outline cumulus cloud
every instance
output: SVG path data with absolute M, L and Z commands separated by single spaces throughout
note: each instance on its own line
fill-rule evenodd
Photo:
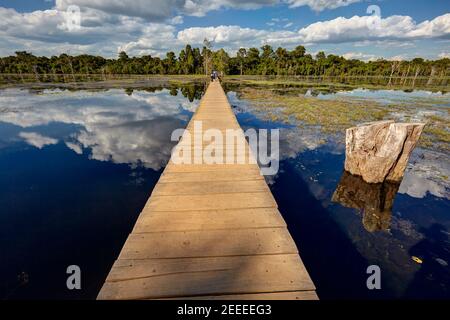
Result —
M 56 0 L 56 9 L 65 10 L 71 5 L 76 5 L 83 8 L 89 8 L 99 10 L 112 14 L 117 14 L 135 17 L 140 17 L 154 21 L 160 21 L 171 17 L 176 14 L 181 14 L 195 16 L 203 16 L 208 12 L 225 8 L 241 9 L 246 10 L 258 9 L 264 6 L 270 6 L 278 4 L 287 4 L 291 7 L 307 6 L 316 11 L 321 11 L 327 9 L 333 9 L 352 4 L 363 0 L 154 0 L 150 1 L 146 0 L 120 1 L 122 0 Z
M 389 58 L 388 59 L 388 60 L 393 61 L 403 61 L 408 59 L 408 56 L 403 54 L 399 55 L 396 55 Z
M 185 14 L 196 16 L 204 16 L 208 11 L 218 10 L 222 8 L 228 8 L 241 9 L 248 10 L 261 8 L 263 6 L 273 5 L 279 3 L 279 0 L 248 0 L 244 1 L 240 0 L 186 0 L 182 10 Z
M 185 21 L 184 20 L 182 16 L 177 16 L 173 17 L 170 21 L 171 21 L 171 24 L 176 25 L 181 24 Z
M 342 55 L 342 56 L 347 59 L 356 59 L 366 61 L 374 61 L 380 58 L 380 57 L 377 56 L 372 54 L 367 54 L 359 52 L 348 52 Z
M 292 7 L 309 6 L 312 10 L 317 11 L 322 11 L 326 9 L 335 9 L 339 7 L 347 6 L 354 3 L 363 1 L 361 0 L 286 0 L 287 3 Z
M 226 26 L 222 25 L 217 27 L 196 27 L 188 28 L 178 32 L 177 39 L 184 43 L 201 44 L 205 38 L 205 37 L 212 41 L 218 45 L 230 45 L 240 43 L 251 43 L 255 41 L 260 41 L 269 35 L 270 33 L 266 31 L 247 28 L 243 28 L 239 26 Z
M 171 16 L 175 12 L 176 8 L 180 8 L 184 2 L 183 0 L 154 0 L 150 1 L 144 0 L 124 1 L 118 0 L 56 0 L 56 8 L 60 10 L 66 10 L 71 5 L 76 5 L 82 8 L 89 8 L 99 10 L 110 14 L 130 16 L 135 17 L 143 17 L 152 20 L 163 20 Z
M 56 0 L 56 7 L 62 10 L 66 10 L 69 5 L 76 5 L 83 8 L 89 8 L 103 11 L 103 12 L 143 18 L 153 21 L 161 21 L 169 18 L 177 14 L 182 14 L 194 16 L 204 16 L 207 12 L 224 8 L 247 9 L 256 9 L 265 6 L 279 3 L 279 0 L 248 0 L 244 1 L 240 0 L 151 0 L 153 1 L 143 0 L 126 1 L 118 0 Z
M 0 54 L 5 55 L 18 50 L 29 50 L 39 54 L 52 55 L 67 52 L 73 54 L 88 53 L 101 54 L 109 57 L 116 56 L 119 51 L 128 44 L 131 48 L 138 47 L 139 41 L 146 41 L 146 54 L 159 55 L 175 40 L 174 36 L 175 28 L 169 24 L 147 22 L 141 18 L 132 18 L 121 15 L 111 15 L 95 9 L 87 9 L 82 12 L 81 26 L 73 30 L 67 30 L 65 16 L 63 11 L 53 10 L 36 11 L 29 13 L 19 13 L 12 9 L 0 8 Z M 133 54 L 142 54 L 139 49 L 135 52 L 129 52 Z M 179 23 L 181 19 L 177 18 L 174 22 Z
M 189 43 L 195 45 L 201 45 L 205 37 L 213 41 L 215 49 L 219 48 L 223 48 L 232 53 L 236 52 L 241 47 L 259 47 L 265 44 L 269 44 L 273 46 L 278 46 L 293 47 L 303 42 L 301 36 L 296 32 L 288 30 L 276 31 L 252 29 L 253 28 L 244 28 L 236 25 L 228 26 L 222 25 L 215 27 L 194 27 L 185 29 L 178 32 L 177 36 L 177 40 L 182 43 L 185 44 Z
M 32 132 L 19 132 L 19 137 L 23 138 L 27 143 L 37 148 L 42 149 L 44 146 L 49 145 L 55 144 L 59 141 L 56 139 L 44 136 L 38 133 Z
M 142 34 L 138 39 L 119 45 L 117 52 L 124 51 L 133 55 L 142 55 L 146 54 L 159 55 L 171 50 L 178 49 L 182 46 L 180 45 L 175 37 L 175 29 L 172 25 L 150 24 L 142 27 Z
M 314 44 L 372 41 L 407 40 L 416 39 L 445 38 L 450 36 L 450 14 L 446 14 L 429 21 L 418 24 L 409 16 L 392 16 L 383 19 L 371 16 L 355 16 L 351 18 L 340 17 L 332 20 L 314 23 L 295 32 L 291 31 L 277 31 L 261 30 L 236 26 L 198 27 L 188 28 L 178 32 L 177 39 L 184 43 L 201 44 L 205 37 L 214 41 L 217 46 L 236 49 L 242 46 L 258 46 L 264 43 L 286 46 L 295 45 L 299 43 Z M 378 27 L 373 27 L 374 19 L 378 19 Z M 366 60 L 376 58 L 365 56 Z
M 371 16 L 356 16 L 349 18 L 340 17 L 332 20 L 313 23 L 297 31 L 290 31 L 290 21 L 276 17 L 268 24 L 274 24 L 276 30 L 267 30 L 241 27 L 237 25 L 226 25 L 211 27 L 192 27 L 180 30 L 175 26 L 182 23 L 185 15 L 203 15 L 208 11 L 227 8 L 251 9 L 283 2 L 293 6 L 309 6 L 316 10 L 329 9 L 349 4 L 353 1 L 345 1 L 255 0 L 248 1 L 228 0 L 186 0 L 152 1 L 151 7 L 147 0 L 127 2 L 116 0 L 58 0 L 53 9 L 23 13 L 19 13 L 13 9 L 0 8 L 0 55 L 8 55 L 19 50 L 27 50 L 39 55 L 53 55 L 62 53 L 79 54 L 83 53 L 98 54 L 108 57 L 116 57 L 119 51 L 126 51 L 130 55 L 140 55 L 149 54 L 159 57 L 169 50 L 178 51 L 187 43 L 201 45 L 205 37 L 213 40 L 215 49 L 224 48 L 232 53 L 240 47 L 259 46 L 266 43 L 275 46 L 293 47 L 299 44 L 309 45 L 350 42 L 354 43 L 409 42 L 419 39 L 443 38 L 447 40 L 450 36 L 450 13 L 419 23 L 408 16 L 393 16 L 382 18 Z M 81 9 L 81 27 L 69 31 L 64 11 L 72 4 L 80 5 Z
M 398 40 L 405 39 L 416 39 L 446 37 L 450 37 L 450 12 L 429 21 L 428 20 L 418 24 L 409 16 L 391 16 L 386 18 L 382 18 L 371 16 L 354 16 L 350 18 L 339 17 L 332 20 L 317 22 L 301 29 L 298 32 L 302 40 L 307 43 L 332 43 L 351 42 L 367 40 L 394 39 Z

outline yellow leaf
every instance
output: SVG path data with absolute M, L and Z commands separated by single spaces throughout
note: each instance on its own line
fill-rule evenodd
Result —
M 414 256 L 411 257 L 413 261 L 419 264 L 422 264 L 423 262 L 423 260 L 418 257 Z

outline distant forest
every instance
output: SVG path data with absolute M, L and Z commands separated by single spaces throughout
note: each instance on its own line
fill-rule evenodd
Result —
M 167 53 L 164 58 L 147 55 L 139 57 L 130 57 L 124 52 L 120 52 L 117 59 L 107 59 L 100 56 L 84 55 L 73 56 L 66 54 L 49 57 L 39 57 L 24 51 L 16 52 L 15 56 L 0 57 L 0 73 L 45 75 L 50 74 L 141 74 L 146 75 L 153 74 L 176 75 L 207 74 L 216 69 L 226 75 L 261 75 L 294 76 L 344 76 L 415 77 L 422 77 L 443 78 L 450 75 L 450 59 L 446 58 L 432 61 L 416 58 L 410 61 L 391 61 L 383 59 L 365 62 L 355 59 L 346 59 L 341 56 L 319 52 L 314 56 L 307 54 L 304 46 L 298 46 L 291 51 L 281 47 L 274 50 L 269 44 L 259 48 L 239 49 L 236 56 L 231 56 L 223 49 L 215 51 L 211 49 L 210 43 L 205 40 L 205 44 L 202 49 L 194 48 L 188 45 L 177 55 L 172 51 Z

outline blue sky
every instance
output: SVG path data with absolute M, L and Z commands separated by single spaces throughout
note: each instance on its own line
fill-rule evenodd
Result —
M 74 54 L 83 53 L 98 54 L 110 57 L 116 56 L 118 51 L 125 50 L 131 55 L 163 55 L 167 50 L 179 51 L 187 42 L 199 47 L 205 37 L 213 41 L 214 48 L 224 48 L 232 54 L 240 47 L 260 46 L 267 43 L 275 47 L 280 46 L 291 48 L 302 43 L 312 55 L 322 50 L 327 52 L 365 60 L 376 59 L 382 57 L 390 59 L 410 59 L 417 56 L 432 59 L 450 56 L 450 0 L 373 0 L 187 0 L 137 0 L 131 1 L 99 0 L 0 0 L 0 55 L 9 55 L 18 50 L 27 50 L 39 55 L 49 55 L 67 52 Z M 80 9 L 79 25 L 74 26 L 69 23 L 67 11 L 70 5 Z M 372 16 L 367 13 L 368 6 L 375 6 L 380 16 Z

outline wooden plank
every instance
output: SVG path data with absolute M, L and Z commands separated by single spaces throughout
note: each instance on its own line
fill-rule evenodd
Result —
M 208 159 L 205 157 L 211 157 L 218 156 L 222 160 L 220 164 L 226 164 L 226 157 L 229 156 L 233 157 L 236 156 L 244 156 L 247 160 L 251 156 L 253 156 L 253 154 L 250 150 L 246 148 L 230 149 L 221 149 L 212 146 L 208 148 L 206 144 L 203 148 L 182 149 L 178 149 L 174 151 L 176 155 L 181 158 L 186 157 L 190 159 L 195 158 L 203 157 L 206 161 Z M 205 161 L 204 164 L 212 164 Z M 181 165 L 185 163 L 179 163 L 176 165 Z M 191 162 L 186 164 L 192 164 Z M 234 162 L 230 164 L 235 164 Z
M 193 257 L 209 257 L 270 254 L 297 253 L 297 249 L 286 228 L 262 228 L 260 229 L 247 229 L 195 231 L 171 232 L 134 233 L 130 234 L 118 259 L 145 259 L 168 258 Z
M 177 158 L 172 158 L 170 164 L 182 165 L 187 164 L 189 165 L 194 164 L 214 165 L 212 164 L 234 165 L 251 164 L 256 164 L 255 158 L 249 153 L 242 154 L 230 153 L 224 153 L 222 154 L 213 152 L 215 153 L 209 153 L 201 154 L 203 153 L 193 154 L 194 153 L 177 156 Z
M 252 293 L 288 291 L 315 290 L 297 254 L 289 254 L 287 255 L 276 255 L 207 258 L 181 259 L 162 259 L 117 261 L 111 271 L 109 278 L 100 294 L 101 299 L 141 299 L 189 296 L 197 296 L 232 293 Z
M 144 210 L 140 215 L 133 229 L 133 233 L 174 231 L 204 230 L 225 229 L 258 228 L 277 227 L 283 227 L 287 226 L 276 208 L 252 208 L 250 209 L 235 209 L 202 211 L 198 210 L 178 212 L 180 211 L 167 211 L 163 212 Z
M 277 207 L 277 205 L 271 194 L 267 192 L 251 192 L 242 194 L 237 193 L 229 194 L 230 193 L 216 194 L 188 195 L 176 195 L 152 196 L 145 206 L 145 210 L 160 211 L 175 211 L 198 210 L 230 209 L 249 208 L 254 208 Z
M 262 180 L 250 180 L 246 181 L 241 181 L 237 182 L 233 181 L 207 181 L 202 183 L 190 182 L 184 182 L 158 183 L 153 190 L 152 194 L 153 196 L 180 195 L 197 195 L 233 193 L 242 193 L 265 192 L 269 191 L 267 184 Z
M 170 163 L 166 167 L 164 171 L 165 173 L 178 172 L 196 172 L 215 171 L 213 172 L 222 171 L 233 172 L 234 170 L 238 170 L 255 171 L 259 172 L 260 168 L 255 164 L 235 164 L 231 165 L 215 164 L 189 164 L 177 165 Z
M 162 182 L 195 182 L 218 181 L 233 181 L 256 180 L 264 180 L 264 177 L 260 175 L 260 172 L 256 170 L 252 171 L 248 170 L 241 170 L 237 169 L 230 172 L 225 170 L 223 171 L 187 172 L 165 172 L 161 175 L 160 180 Z

